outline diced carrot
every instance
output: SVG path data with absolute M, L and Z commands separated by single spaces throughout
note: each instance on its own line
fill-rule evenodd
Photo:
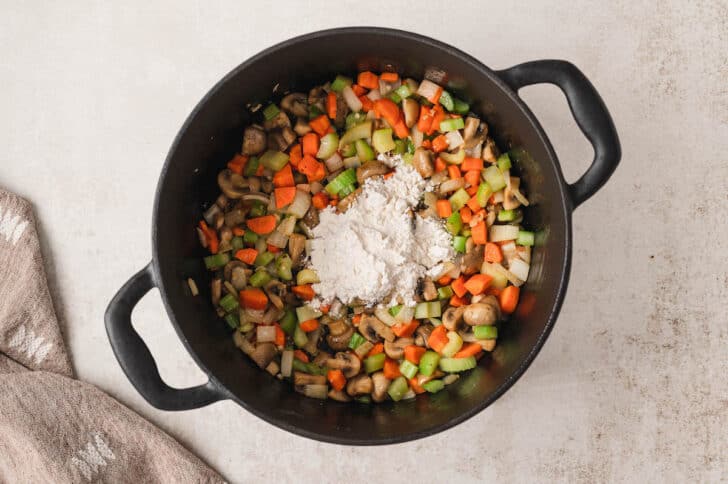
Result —
M 199 221 L 199 226 L 203 233 L 207 242 L 208 248 L 212 254 L 217 254 L 219 247 L 219 239 L 216 231 L 208 226 L 204 220 Z
M 302 149 L 303 155 L 308 155 L 315 156 L 319 149 L 319 136 L 313 132 L 309 132 L 304 135 L 301 140 Z
M 385 352 L 384 351 L 383 343 L 379 342 L 381 343 L 376 343 L 372 348 L 366 355 L 368 357 L 381 353 Z
M 450 275 L 445 274 L 437 280 L 437 283 L 442 286 L 444 286 L 449 285 L 452 281 L 452 277 L 448 276 Z
M 248 156 L 239 154 L 237 154 L 228 162 L 227 166 L 231 171 L 238 174 L 238 175 L 242 175 L 245 166 L 249 158 Z
M 432 145 L 431 144 L 431 140 L 429 139 L 424 139 L 422 142 L 421 146 L 426 149 L 431 149 Z M 443 162 L 444 164 L 444 160 L 442 160 Z
M 478 295 L 483 293 L 493 280 L 492 276 L 485 274 L 474 274 L 466 281 L 464 285 L 467 290 L 473 295 Z
M 477 355 L 483 350 L 481 345 L 477 343 L 472 342 L 470 343 L 465 343 L 460 350 L 454 356 L 454 358 L 464 358 Z
M 236 252 L 235 255 L 236 258 L 250 265 L 254 264 L 255 259 L 257 258 L 258 252 L 255 248 L 246 248 L 245 249 L 241 249 Z
M 291 289 L 294 294 L 303 300 L 309 301 L 313 299 L 315 295 L 315 293 L 310 283 L 309 284 L 301 285 L 292 286 Z
M 319 309 L 324 314 L 328 314 L 331 306 L 328 304 L 322 304 Z
M 312 203 L 314 207 L 320 210 L 324 209 L 329 203 L 329 198 L 325 192 L 321 191 L 312 196 Z
M 258 310 L 264 310 L 268 303 L 268 298 L 266 294 L 260 289 L 256 288 L 251 288 L 240 291 L 240 299 L 244 307 L 246 308 Z
M 395 172 L 393 171 L 389 171 L 391 172 L 386 173 L 383 175 L 382 176 L 385 180 L 390 178 L 395 175 L 394 174 Z
M 323 114 L 309 121 L 309 126 L 320 136 L 324 136 L 328 131 L 331 125 L 329 119 L 326 115 Z
M 474 243 L 476 244 L 483 245 L 487 243 L 487 231 L 485 221 L 481 221 L 481 222 L 471 228 L 471 235 Z
M 318 169 L 319 162 L 311 155 L 304 155 L 298 166 L 298 171 L 303 174 L 307 176 L 311 176 L 315 174 Z
M 409 137 L 410 132 L 405 123 L 403 116 L 401 116 L 397 123 L 394 126 L 394 132 L 397 137 L 401 139 L 405 139 Z
M 447 137 L 441 134 L 432 140 L 432 148 L 435 153 L 441 152 L 447 149 L 448 145 Z
M 273 182 L 274 186 L 279 188 L 286 187 L 294 187 L 295 183 L 291 167 L 291 163 L 287 163 L 284 167 L 273 175 Z
M 362 95 L 358 97 L 360 101 L 362 104 L 362 111 L 366 112 L 367 113 L 373 109 L 374 105 L 373 101 L 369 98 L 366 96 Z
M 362 318 L 362 316 L 361 314 L 357 314 L 352 317 L 352 323 L 354 326 L 358 326 Z
M 385 377 L 391 380 L 398 378 L 401 374 L 397 361 L 387 357 L 384 363 L 383 372 Z
M 500 306 L 502 312 L 506 314 L 510 314 L 514 312 L 517 306 L 520 292 L 520 288 L 512 285 L 507 287 L 502 290 L 499 299 Z
M 439 131 L 440 123 L 447 118 L 446 117 L 444 110 L 439 104 L 433 108 L 433 117 L 431 125 L 426 133 L 428 136 L 431 135 L 437 131 Z
M 409 345 L 404 348 L 404 358 L 409 361 L 415 364 L 419 364 L 422 355 L 426 352 L 426 348 L 420 346 L 414 345 Z
M 332 120 L 336 118 L 337 108 L 337 101 L 336 92 L 330 91 L 327 96 L 326 103 L 326 108 L 327 114 Z
M 322 180 L 326 177 L 326 172 L 325 167 L 323 163 L 317 162 L 316 168 L 313 174 L 308 174 L 307 177 L 309 183 L 313 183 L 313 182 Z
M 271 245 L 272 244 L 266 244 L 267 246 L 267 251 L 273 253 L 277 253 L 281 251 L 281 250 L 279 247 Z
M 465 279 L 463 275 L 454 280 L 451 285 L 453 291 L 457 296 L 462 297 L 468 292 L 465 286 Z
M 460 213 L 461 219 L 463 223 L 469 223 L 472 218 L 472 212 L 470 208 L 466 206 L 460 209 Z
M 443 87 L 438 87 L 437 91 L 429 98 L 428 99 L 431 103 L 436 104 L 439 100 L 443 91 Z
M 478 187 L 480 183 L 480 171 L 474 170 L 466 171 L 466 172 L 464 176 L 466 182 L 472 187 Z
M 466 157 L 460 166 L 463 171 L 478 171 L 483 170 L 484 167 L 483 160 L 479 158 L 470 157 Z
M 438 156 L 436 159 L 435 164 L 435 171 L 438 173 L 443 171 L 447 169 L 447 164 L 442 158 Z M 423 145 L 424 147 L 424 142 Z
M 359 85 L 368 89 L 377 89 L 379 86 L 378 79 L 377 75 L 369 71 L 359 72 L 357 82 Z
M 275 344 L 278 346 L 283 346 L 285 343 L 285 334 L 282 329 L 278 323 L 275 323 L 274 325 L 276 333 L 275 338 Z
M 490 242 L 485 244 L 484 258 L 486 262 L 495 262 L 499 263 L 503 261 L 503 256 L 502 252 L 500 248 L 497 244 Z
M 439 199 L 436 203 L 436 209 L 438 214 L 441 218 L 445 218 L 449 217 L 452 213 L 452 206 L 448 199 Z
M 476 186 L 471 186 L 467 188 L 465 188 L 466 193 L 471 197 L 475 196 L 477 192 L 478 187 Z
M 397 73 L 389 72 L 383 72 L 380 76 L 380 80 L 387 82 L 395 82 L 399 79 L 399 75 Z
M 454 180 L 462 177 L 462 174 L 460 170 L 457 165 L 451 164 L 453 165 L 448 165 L 447 169 L 449 178 Z
M 307 354 L 303 351 L 299 349 L 298 349 L 294 351 L 294 358 L 295 358 L 306 363 L 310 362 L 309 361 L 309 358 Z
M 365 94 L 367 90 L 363 87 L 358 84 L 354 84 L 351 86 L 352 90 L 357 97 L 361 96 Z
M 338 391 L 342 390 L 346 384 L 346 379 L 341 369 L 336 369 L 334 370 L 329 370 L 327 373 L 327 379 L 333 388 Z
M 398 323 L 392 326 L 392 330 L 397 337 L 408 337 L 412 335 L 420 324 L 414 319 L 408 323 Z
M 281 208 L 288 205 L 292 203 L 295 197 L 297 189 L 294 185 L 293 187 L 282 187 L 274 189 L 274 195 L 276 204 L 276 208 Z
M 416 395 L 417 394 L 421 394 L 425 392 L 426 390 L 419 384 L 417 376 L 414 377 L 408 380 L 410 387 Z
M 449 341 L 447 334 L 447 330 L 444 325 L 440 325 L 435 328 L 431 333 L 429 337 L 427 342 L 429 347 L 435 351 L 440 353 L 444 347 Z
M 374 101 L 374 109 L 376 114 L 384 118 L 391 126 L 395 127 L 400 119 L 400 111 L 398 106 L 391 100 L 387 98 L 382 98 Z
M 312 320 L 307 320 L 300 323 L 299 325 L 302 331 L 307 332 L 311 332 L 315 330 L 319 327 L 319 323 L 317 319 L 310 319 Z
M 473 195 L 467 203 L 467 206 L 474 212 L 478 212 L 481 208 L 477 200 L 477 197 L 474 196 Z M 477 188 L 476 191 L 477 193 Z
M 297 168 L 299 163 L 303 157 L 302 148 L 301 144 L 295 144 L 291 149 L 289 153 L 289 159 L 290 163 L 293 167 Z
M 276 226 L 277 220 L 274 215 L 267 215 L 265 216 L 257 217 L 249 219 L 245 222 L 248 228 L 257 234 L 262 235 L 268 234 L 274 230 Z
M 469 301 L 467 297 L 462 297 L 455 295 L 450 298 L 449 303 L 450 306 L 457 307 L 463 306 L 469 304 Z
M 418 130 L 423 133 L 427 133 L 430 129 L 435 113 L 432 108 L 424 106 L 420 107 L 420 112 L 418 120 L 417 125 Z
M 232 229 L 233 235 L 238 236 L 243 236 L 245 232 L 245 230 L 239 227 L 235 227 Z

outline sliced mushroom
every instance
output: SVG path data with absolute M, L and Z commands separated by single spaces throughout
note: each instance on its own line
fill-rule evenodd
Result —
M 211 299 L 214 307 L 218 305 L 221 298 L 222 290 L 222 280 L 218 278 L 214 278 L 211 283 Z
M 374 315 L 363 314 L 358 327 L 359 332 L 368 340 L 375 343 L 383 339 L 390 342 L 394 341 L 395 337 L 393 331 Z
M 256 126 L 250 126 L 245 129 L 243 138 L 242 153 L 245 155 L 256 155 L 261 153 L 265 150 L 267 143 L 266 134 L 264 130 Z
M 512 210 L 517 208 L 522 204 L 515 195 L 513 190 L 518 187 L 507 186 L 504 190 L 503 196 L 504 194 L 502 205 L 504 210 Z
M 499 151 L 493 139 L 488 137 L 484 146 L 482 154 L 482 158 L 486 161 L 492 163 L 496 163 L 497 159 L 499 155 Z
M 359 375 L 349 380 L 346 389 L 348 395 L 354 397 L 363 395 L 367 395 L 371 393 L 373 389 L 373 383 L 371 378 L 367 375 Z
M 429 325 L 420 325 L 415 332 L 415 344 L 424 347 L 428 347 L 427 342 L 434 327 L 428 324 Z
M 438 298 L 438 293 L 434 283 L 429 277 L 424 279 L 423 284 L 422 297 L 423 295 L 424 300 L 428 301 L 432 301 Z
M 276 353 L 276 347 L 271 343 L 260 343 L 256 345 L 254 350 L 249 355 L 252 360 L 261 368 L 266 368 L 273 359 Z
M 496 345 L 497 340 L 495 339 L 490 339 L 488 340 L 480 340 L 476 341 L 483 349 L 485 351 L 489 351 L 487 352 L 493 351 Z
M 387 356 L 395 360 L 403 358 L 404 354 L 404 348 L 414 344 L 414 340 L 411 338 L 397 338 L 394 342 L 384 341 L 384 351 Z
M 232 260 L 224 268 L 224 274 L 225 280 L 230 282 L 236 290 L 240 291 L 244 289 L 247 283 L 246 266 L 244 263 L 238 260 Z
M 318 225 L 319 221 L 319 216 L 318 211 L 315 207 L 311 206 L 302 219 L 302 223 L 312 229 Z
M 287 286 L 283 283 L 273 278 L 264 288 L 267 295 L 271 302 L 276 308 L 281 309 L 284 307 L 284 300 L 287 293 Z
M 335 356 L 327 361 L 326 366 L 330 369 L 337 369 L 341 370 L 346 378 L 350 378 L 358 374 L 361 368 L 361 361 L 354 355 L 347 352 L 338 352 Z
M 374 176 L 380 175 L 384 175 L 390 171 L 390 167 L 380 161 L 376 160 L 372 160 L 366 162 L 356 169 L 357 180 L 360 186 L 364 183 L 365 180 Z
M 484 258 L 484 245 L 476 245 L 462 257 L 460 264 L 461 272 L 466 275 L 471 275 L 479 271 L 482 265 Z
M 492 304 L 488 298 L 481 301 L 481 302 L 464 306 L 463 318 L 467 324 L 472 326 L 489 325 L 495 324 L 499 317 L 499 309 L 497 304 Z
M 351 399 L 343 390 L 339 390 L 331 389 L 328 393 L 328 397 L 334 400 L 342 402 L 347 402 L 351 401 Z
M 403 112 L 404 110 L 405 123 L 408 128 L 412 128 L 417 122 L 420 109 L 419 103 L 415 100 L 411 98 L 405 98 L 402 102 Z
M 463 137 L 465 141 L 472 139 L 475 135 L 477 131 L 481 121 L 477 118 L 470 116 L 468 116 L 465 121 L 464 126 Z
M 354 333 L 354 328 L 348 324 L 343 318 L 338 320 L 334 321 L 328 325 L 329 330 L 329 334 L 327 337 L 327 342 L 332 349 L 340 351 L 347 349 L 351 337 Z
M 345 124 L 347 114 L 350 112 L 349 106 L 344 100 L 341 94 L 337 92 L 336 101 L 336 115 L 332 123 L 339 128 L 343 128 Z
M 363 188 L 359 187 L 353 192 L 341 199 L 337 205 L 338 211 L 342 213 L 346 212 L 361 193 Z
M 308 97 L 303 93 L 294 92 L 283 97 L 280 103 L 281 108 L 292 115 L 300 117 L 304 117 L 308 116 Z
M 245 208 L 239 206 L 225 213 L 225 217 L 224 222 L 227 227 L 235 227 L 240 225 L 245 222 L 248 210 Z
M 306 118 L 297 118 L 297 121 L 293 129 L 297 135 L 302 136 L 312 131 L 312 129 L 309 124 Z
M 293 265 L 298 264 L 300 258 L 304 250 L 306 238 L 303 234 L 294 233 L 289 236 L 288 245 L 288 251 L 292 261 Z
M 312 360 L 312 363 L 320 367 L 325 367 L 328 360 L 332 358 L 332 355 L 329 353 L 324 351 L 320 351 L 318 355 Z
M 322 86 L 318 86 L 311 89 L 308 96 L 308 102 L 309 106 L 316 106 L 320 111 L 324 111 L 324 101 L 327 93 L 325 91 Z
M 444 327 L 450 331 L 456 331 L 462 326 L 463 320 L 463 316 L 465 308 L 462 306 L 458 307 L 450 307 L 443 313 L 442 318 L 442 322 Z
M 434 168 L 431 157 L 431 151 L 421 147 L 416 149 L 412 159 L 412 165 L 423 178 L 427 178 L 431 177 L 434 172 Z
M 374 373 L 371 377 L 373 385 L 372 398 L 375 402 L 381 402 L 385 400 L 387 395 L 387 391 L 390 384 L 390 380 L 385 376 L 383 372 L 379 371 L 379 372 Z
M 222 192 L 230 199 L 240 199 L 244 194 L 248 193 L 247 186 L 248 188 L 248 183 L 246 179 L 228 169 L 224 169 L 218 175 L 217 182 Z
M 319 353 L 318 344 L 319 340 L 322 334 L 322 327 L 320 326 L 307 334 L 308 340 L 306 344 L 301 348 L 310 354 L 315 356 Z
M 288 116 L 284 111 L 280 111 L 276 116 L 269 120 L 264 120 L 264 127 L 266 131 L 270 131 L 274 129 L 280 128 L 291 127 L 291 123 Z
M 294 375 L 293 382 L 294 380 L 294 385 L 299 386 L 313 384 L 326 384 L 326 377 L 323 375 L 314 375 L 298 371 L 294 371 Z

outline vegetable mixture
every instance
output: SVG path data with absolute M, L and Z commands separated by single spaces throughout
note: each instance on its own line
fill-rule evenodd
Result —
M 201 245 L 210 253 L 203 261 L 212 274 L 211 297 L 217 312 L 233 331 L 233 342 L 260 367 L 279 378 L 292 380 L 295 390 L 309 397 L 364 402 L 407 399 L 424 392 L 436 393 L 457 379 L 459 373 L 474 368 L 481 357 L 495 348 L 499 326 L 517 308 L 520 287 L 528 277 L 534 232 L 522 229 L 523 207 L 528 206 L 508 153 L 501 154 L 488 132 L 487 124 L 470 112 L 470 106 L 430 80 L 401 79 L 397 73 L 360 72 L 355 79 L 339 75 L 332 82 L 311 89 L 309 93 L 292 93 L 256 112 L 260 122 L 245 128 L 241 153 L 234 156 L 217 178 L 222 194 L 206 209 L 197 229 Z M 318 305 L 314 286 L 320 279 L 308 260 L 307 248 L 322 209 L 345 211 L 355 202 L 368 177 L 391 177 L 394 169 L 376 157 L 397 155 L 434 186 L 418 204 L 418 215 L 439 220 L 451 235 L 455 258 L 441 264 L 437 274 L 420 280 L 414 306 L 381 307 L 336 300 Z M 193 295 L 199 294 L 194 280 L 189 280 Z

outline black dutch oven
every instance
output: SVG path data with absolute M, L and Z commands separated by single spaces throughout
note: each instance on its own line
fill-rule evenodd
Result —
M 607 181 L 620 160 L 620 145 L 611 118 L 595 88 L 579 70 L 567 61 L 551 60 L 530 62 L 496 72 L 456 48 L 409 32 L 378 28 L 342 28 L 296 37 L 265 50 L 234 69 L 205 96 L 186 120 L 169 151 L 157 188 L 152 231 L 153 261 L 128 281 L 109 304 L 105 319 L 108 336 L 118 361 L 133 385 L 152 406 L 166 410 L 192 409 L 229 398 L 261 418 L 288 431 L 317 440 L 343 444 L 386 444 L 411 440 L 437 433 L 468 419 L 495 401 L 524 373 L 548 337 L 560 310 L 569 277 L 572 247 L 571 213 Z M 291 386 L 260 370 L 234 345 L 225 324 L 219 321 L 210 302 L 207 275 L 193 225 L 201 218 L 201 207 L 217 197 L 216 174 L 241 146 L 242 132 L 250 117 L 247 106 L 270 99 L 272 87 L 277 84 L 279 93 L 306 89 L 332 79 L 338 73 L 354 73 L 359 69 L 392 70 L 419 80 L 427 72 L 439 74 L 457 95 L 470 101 L 473 111 L 484 115 L 501 148 L 516 149 L 516 163 L 533 205 L 527 211 L 526 225 L 539 230 L 529 280 L 523 288 L 519 310 L 503 328 L 495 351 L 481 361 L 478 367 L 437 395 L 422 394 L 414 400 L 370 405 L 308 399 L 294 392 Z M 573 184 L 565 183 L 556 155 L 540 124 L 516 92 L 523 86 L 546 82 L 558 86 L 565 94 L 575 120 L 594 148 L 595 158 L 585 174 Z M 145 293 L 158 286 L 171 323 L 192 357 L 209 377 L 209 382 L 194 388 L 174 389 L 162 381 L 153 357 L 131 323 L 132 309 Z M 190 276 L 200 283 L 201 296 L 191 298 L 185 282 Z

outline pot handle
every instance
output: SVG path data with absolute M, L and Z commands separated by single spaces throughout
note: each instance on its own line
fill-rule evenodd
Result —
M 186 410 L 198 408 L 228 397 L 211 381 L 195 387 L 180 389 L 170 387 L 161 378 L 156 363 L 147 346 L 131 324 L 132 310 L 143 296 L 156 285 L 151 263 L 130 279 L 118 292 L 109 304 L 105 314 L 105 323 L 108 337 L 115 355 L 128 379 L 140 394 L 154 407 L 164 410 Z
M 616 130 L 609 113 L 601 98 L 593 85 L 576 66 L 564 60 L 540 60 L 521 64 L 496 72 L 515 92 L 526 86 L 541 83 L 550 83 L 560 88 L 566 96 L 572 115 L 583 133 L 592 145 L 595 154 L 592 164 L 576 182 L 568 186 L 571 199 L 575 208 L 592 196 L 603 186 L 618 166 L 621 156 L 620 144 Z

